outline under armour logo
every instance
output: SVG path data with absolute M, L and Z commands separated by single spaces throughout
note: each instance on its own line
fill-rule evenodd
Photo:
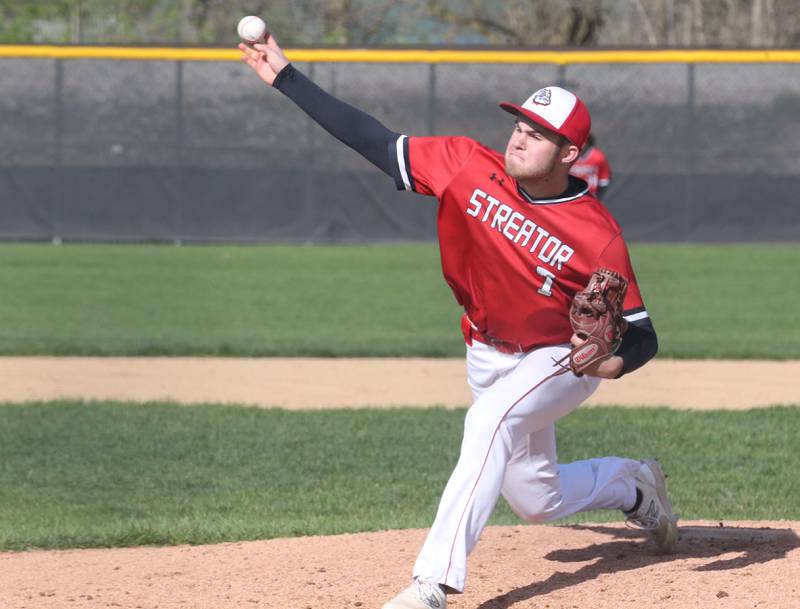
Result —
M 498 178 L 496 173 L 494 172 L 490 174 L 490 180 L 493 181 L 497 181 L 497 182 L 501 187 L 504 183 L 504 178 Z
M 551 102 L 551 92 L 549 88 L 544 88 L 539 90 L 533 94 L 532 99 L 533 103 L 540 105 L 549 105 Z

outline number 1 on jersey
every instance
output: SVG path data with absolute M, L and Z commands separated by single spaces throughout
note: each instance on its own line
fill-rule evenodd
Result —
M 536 291 L 540 294 L 548 297 L 552 296 L 552 285 L 555 278 L 555 275 L 546 269 L 540 266 L 536 266 L 536 271 L 539 276 L 544 277 L 543 285 Z

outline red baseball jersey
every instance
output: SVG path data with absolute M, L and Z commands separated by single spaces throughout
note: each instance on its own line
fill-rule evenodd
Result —
M 561 198 L 537 200 L 530 198 L 505 171 L 503 155 L 466 137 L 401 137 L 397 140 L 396 153 L 400 179 L 397 187 L 435 197 L 439 200 L 438 231 L 443 275 L 478 332 L 500 340 L 524 346 L 525 350 L 538 346 L 568 343 L 572 333 L 568 315 L 575 292 L 585 287 L 595 268 L 606 267 L 621 273 L 629 283 L 624 305 L 626 319 L 634 321 L 647 316 L 620 227 L 602 203 L 589 193 L 585 184 L 573 178 L 570 194 Z
M 599 187 L 606 187 L 610 184 L 611 178 L 611 168 L 605 155 L 597 146 L 592 146 L 583 152 L 575 162 L 572 167 L 570 173 L 575 176 L 580 178 L 587 182 L 591 194 L 596 195 Z

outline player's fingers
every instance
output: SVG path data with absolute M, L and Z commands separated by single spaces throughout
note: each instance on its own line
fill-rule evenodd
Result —
M 270 39 L 265 43 L 258 43 L 254 45 L 254 48 L 262 52 L 269 57 L 285 57 L 283 50 L 277 45 L 271 36 Z
M 250 55 L 242 55 L 242 60 L 255 70 L 257 71 L 264 65 L 268 65 L 267 59 L 264 54 L 259 53 L 254 56 Z
M 243 43 L 239 43 L 238 47 L 241 52 L 248 57 L 255 59 L 257 59 L 261 53 L 250 46 Z
M 244 56 L 244 55 L 239 58 L 250 67 L 255 69 L 257 66 L 257 60 L 254 60 L 247 56 Z

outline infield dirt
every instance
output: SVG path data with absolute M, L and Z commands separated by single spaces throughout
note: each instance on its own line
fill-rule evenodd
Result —
M 171 400 L 183 403 L 230 403 L 291 408 L 319 408 L 409 406 L 467 407 L 471 402 L 463 359 L 402 359 L 164 358 L 0 357 L 0 402 L 73 398 L 142 401 Z M 586 405 L 659 406 L 697 409 L 728 408 L 740 409 L 782 404 L 800 404 L 800 361 L 655 360 L 634 374 L 603 383 Z
M 800 609 L 800 522 L 717 522 L 683 522 L 679 553 L 668 556 L 656 554 L 650 543 L 622 525 L 520 526 L 487 528 L 471 559 L 466 593 L 449 597 L 449 609 L 610 609 L 615 608 L 698 609 Z M 235 608 L 314 609 L 377 608 L 407 584 L 413 562 L 426 531 L 410 530 L 195 546 L 0 553 L 0 609 L 231 609 Z M 462 360 L 282 360 L 95 358 L 0 358 L 0 401 L 48 400 L 63 397 L 133 400 L 171 399 L 183 403 L 208 402 L 293 407 L 428 405 L 464 406 L 469 403 Z M 635 375 L 603 385 L 589 404 L 670 405 L 685 408 L 743 408 L 800 402 L 800 362 L 674 362 L 657 360 Z

